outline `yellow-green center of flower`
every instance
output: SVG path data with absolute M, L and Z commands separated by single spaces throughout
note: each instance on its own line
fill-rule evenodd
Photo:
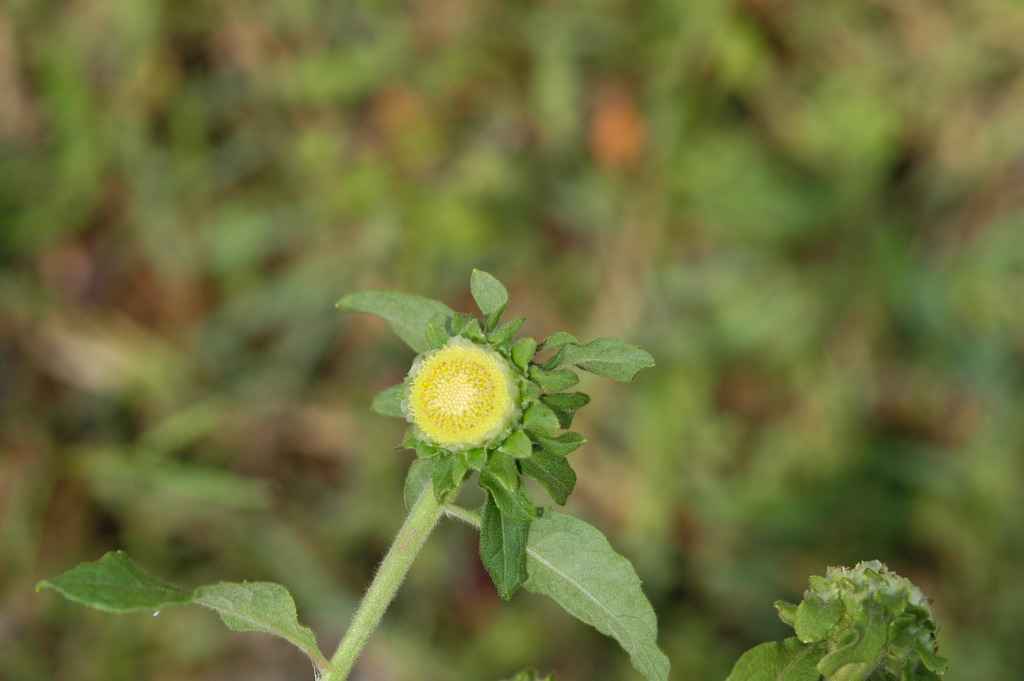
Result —
M 457 337 L 450 340 L 444 347 L 417 360 L 410 371 L 408 397 L 405 406 L 408 419 L 417 426 L 426 439 L 449 448 L 473 447 L 486 444 L 506 428 L 517 407 L 518 390 L 506 360 L 495 351 L 480 347 L 465 339 Z

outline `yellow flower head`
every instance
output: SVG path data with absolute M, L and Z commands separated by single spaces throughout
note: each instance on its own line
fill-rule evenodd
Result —
M 408 420 L 413 423 L 427 440 L 451 450 L 485 445 L 507 428 L 518 407 L 519 391 L 506 360 L 495 351 L 481 347 L 461 337 L 454 337 L 442 348 L 417 359 L 408 375 L 408 398 L 403 404 Z

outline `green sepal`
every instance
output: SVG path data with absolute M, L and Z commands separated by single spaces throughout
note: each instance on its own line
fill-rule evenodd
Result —
M 406 430 L 401 441 L 400 446 L 401 449 L 408 449 L 415 450 L 418 445 L 422 442 L 416 434 L 417 430 L 415 426 L 410 425 Z
M 582 343 L 576 337 L 569 333 L 564 331 L 559 331 L 548 336 L 541 345 L 539 349 L 543 351 L 552 350 L 556 350 L 567 344 L 578 345 Z
M 865 678 L 875 666 L 880 656 L 884 653 L 888 631 L 883 608 L 880 604 L 867 600 L 863 605 L 863 611 L 846 633 L 841 636 L 837 648 L 823 657 L 817 666 L 819 672 L 828 678 L 834 676 L 840 669 L 849 665 L 856 665 L 849 670 L 844 670 L 843 681 L 852 681 Z
M 371 314 L 385 320 L 396 334 L 410 347 L 418 353 L 426 352 L 430 349 L 424 334 L 426 327 L 431 320 L 443 320 L 455 314 L 449 307 L 438 301 L 397 291 L 378 290 L 357 292 L 345 296 L 337 302 L 337 307 L 343 311 L 351 311 Z
M 377 393 L 373 399 L 371 405 L 371 410 L 379 414 L 390 417 L 405 418 L 401 405 L 406 398 L 407 390 L 406 384 L 404 382 L 385 389 Z
M 416 454 L 419 459 L 429 459 L 437 456 L 437 455 L 445 450 L 434 445 L 421 441 L 417 441 L 414 446 Z
M 795 637 L 791 637 L 779 642 L 763 643 L 747 651 L 738 659 L 726 681 L 819 681 L 819 674 L 816 666 L 826 650 L 825 643 L 805 644 Z
M 776 600 L 774 606 L 781 621 L 793 628 L 795 624 L 798 605 L 782 600 Z
M 500 479 L 488 470 L 480 472 L 479 485 L 490 493 L 498 507 L 505 516 L 522 520 L 530 520 L 537 517 L 537 511 L 524 485 L 519 484 L 514 491 L 510 491 Z
M 470 286 L 472 295 L 479 308 L 487 320 L 487 327 L 490 331 L 495 327 L 501 316 L 507 307 L 509 300 L 507 289 L 501 282 L 487 272 L 474 269 L 471 274 Z
M 403 491 L 403 497 L 406 508 L 410 510 L 420 496 L 424 489 L 430 482 L 431 470 L 432 466 L 428 461 L 420 459 L 414 459 L 406 475 Z
M 940 676 L 946 672 L 948 664 L 947 660 L 940 656 L 927 646 L 919 639 L 919 638 L 914 641 L 914 646 L 919 655 L 922 662 L 929 670 Z
M 449 341 L 451 337 L 445 327 L 431 320 L 427 325 L 425 332 L 425 336 L 427 343 L 431 350 L 436 350 L 441 348 Z
M 525 320 L 525 317 L 520 316 L 502 325 L 489 333 L 488 338 L 493 344 L 497 345 L 509 343 L 516 334 Z
M 524 413 L 523 418 L 523 424 L 526 430 L 550 433 L 559 429 L 560 425 L 556 414 L 549 408 L 543 404 L 535 403 L 529 406 Z
M 500 596 L 505 600 L 510 599 L 513 594 L 527 579 L 526 549 L 531 519 L 513 516 L 503 512 L 491 493 L 487 493 L 481 515 L 480 540 L 479 548 L 482 563 L 493 581 Z
M 537 366 L 532 366 L 529 370 L 529 377 L 534 382 L 543 390 L 549 392 L 556 392 L 567 389 L 576 385 L 579 381 L 579 376 L 574 370 L 566 369 L 551 371 L 547 371 Z
M 560 505 L 564 505 L 575 485 L 577 478 L 575 473 L 565 457 L 553 454 L 542 449 L 535 452 L 530 458 L 521 460 L 520 465 L 523 474 L 537 481 L 546 489 L 554 501 Z
M 515 458 L 509 454 L 499 450 L 491 453 L 487 466 L 487 471 L 500 481 L 509 492 L 515 492 L 520 483 L 519 478 L 519 472 L 517 467 Z
M 580 447 L 587 441 L 582 435 L 574 432 L 566 432 L 561 434 L 556 437 L 552 437 L 540 432 L 534 431 L 526 431 L 530 438 L 544 450 L 552 454 L 559 456 L 566 456 Z
M 527 435 L 521 430 L 515 430 L 508 436 L 499 449 L 517 459 L 529 458 L 533 452 L 533 446 L 531 441 Z
M 461 336 L 473 340 L 481 340 L 483 337 L 483 332 L 480 324 L 480 320 L 475 316 L 469 313 L 457 312 L 448 320 L 448 330 L 451 336 Z
M 527 371 L 530 359 L 533 357 L 537 349 L 537 343 L 535 339 L 529 337 L 518 340 L 512 347 L 511 352 L 511 358 L 514 364 L 523 371 Z
M 583 345 L 578 345 L 569 343 L 562 345 L 556 355 L 543 365 L 545 369 L 552 369 L 563 364 L 572 364 L 588 372 L 622 382 L 630 382 L 642 370 L 654 366 L 654 361 L 650 354 L 635 345 L 618 339 L 600 338 Z
M 839 622 L 845 611 L 843 603 L 839 598 L 833 598 L 826 600 L 814 592 L 805 597 L 798 607 L 793 625 L 799 639 L 805 643 L 811 643 L 824 640 L 829 633 Z
M 448 494 L 461 482 L 467 471 L 467 465 L 465 457 L 455 453 L 446 452 L 442 455 L 433 458 L 432 479 L 435 498 L 439 503 L 444 503 Z
M 557 393 L 547 394 L 540 397 L 541 402 L 548 406 L 555 414 L 558 419 L 561 428 L 570 428 L 576 411 L 590 402 L 590 397 L 583 393 L 575 392 L 573 393 Z
M 482 470 L 487 465 L 487 451 L 483 448 L 474 448 L 465 451 L 463 455 L 468 467 L 478 471 Z

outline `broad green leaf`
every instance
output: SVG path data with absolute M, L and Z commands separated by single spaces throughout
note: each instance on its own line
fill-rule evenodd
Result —
M 667 681 L 670 662 L 657 646 L 657 624 L 654 611 L 641 588 L 641 582 L 629 561 L 614 551 L 602 533 L 594 527 L 576 518 L 548 509 L 542 516 L 531 524 L 527 547 L 527 570 L 529 578 L 524 585 L 528 590 L 550 596 L 571 614 L 615 639 L 630 656 L 633 666 L 649 681 Z
M 487 494 L 481 517 L 480 538 L 480 553 L 482 562 L 494 582 L 499 594 L 503 599 L 508 600 L 516 590 L 527 578 L 525 549 L 531 521 L 503 513 L 499 508 L 491 494 Z
M 514 492 L 519 486 L 519 476 L 514 457 L 509 454 L 499 450 L 492 453 L 488 462 L 488 471 L 498 479 L 505 487 L 510 492 Z
M 540 483 L 558 504 L 564 505 L 576 482 L 576 475 L 565 457 L 553 454 L 543 450 L 537 450 L 531 457 L 521 460 L 520 464 L 523 474 L 528 476 Z
M 406 386 L 403 382 L 379 392 L 373 399 L 371 406 L 372 411 L 385 416 L 401 418 L 406 418 L 400 405 L 406 396 Z
M 866 673 L 871 671 L 879 657 L 884 651 L 888 633 L 888 628 L 883 608 L 880 604 L 867 600 L 863 605 L 863 611 L 847 635 L 840 639 L 838 647 L 823 658 L 818 665 L 818 669 L 825 677 L 831 677 L 848 665 L 856 665 L 846 672 L 852 679 L 863 675 L 851 673 L 853 669 L 860 669 L 862 665 L 866 665 Z
M 545 405 L 534 403 L 528 407 L 523 416 L 523 424 L 526 429 L 535 431 L 550 432 L 560 429 L 559 421 L 555 413 Z
M 500 450 L 518 459 L 526 458 L 532 456 L 533 447 L 532 443 L 527 435 L 521 430 L 515 430 L 511 434 L 501 445 Z
M 535 339 L 527 337 L 521 339 L 514 344 L 511 351 L 511 357 L 514 364 L 524 371 L 526 371 L 530 360 L 535 354 L 537 347 L 537 343 Z
M 544 390 L 551 393 L 560 391 L 575 386 L 579 381 L 579 376 L 573 371 L 569 369 L 565 369 L 553 371 L 547 371 L 536 366 L 532 366 L 529 372 L 530 378 L 540 386 Z
M 296 608 L 293 598 L 285 587 L 279 584 L 267 582 L 246 582 L 240 583 L 221 582 L 196 588 L 194 602 L 217 611 L 225 625 L 236 632 L 257 631 L 273 634 L 291 642 L 302 650 L 312 659 L 322 658 L 313 631 L 298 622 Z
M 517 332 L 525 320 L 525 317 L 520 316 L 502 325 L 490 333 L 489 338 L 495 345 L 510 342 Z
M 539 445 L 546 451 L 559 456 L 566 456 L 586 443 L 586 439 L 578 433 L 572 432 L 565 432 L 556 437 L 551 437 L 536 431 L 528 431 L 528 435 Z
M 60 576 L 39 583 L 36 589 L 53 588 L 71 600 L 109 612 L 126 612 L 136 610 L 158 610 L 171 605 L 199 604 L 216 610 L 225 624 L 234 631 L 259 631 L 279 636 L 301 649 L 322 672 L 329 664 L 318 648 L 312 631 L 298 622 L 294 600 L 282 585 L 264 582 L 233 583 L 225 582 L 200 587 L 192 591 L 167 583 L 148 574 L 121 551 L 107 553 L 98 561 L 82 564 Z
M 509 299 L 505 286 L 493 276 L 486 272 L 474 269 L 471 274 L 470 286 L 472 295 L 478 306 L 488 322 L 488 329 L 493 329 L 508 305 Z
M 550 350 L 556 350 L 567 344 L 580 345 L 580 341 L 575 337 L 567 332 L 561 331 L 552 334 L 546 338 L 539 349 L 545 351 Z
M 510 518 L 517 518 L 521 520 L 530 520 L 536 517 L 536 509 L 525 487 L 520 483 L 515 490 L 511 491 L 491 471 L 485 470 L 480 473 L 479 485 L 490 493 L 503 515 Z
M 805 644 L 795 637 L 791 637 L 779 642 L 763 643 L 747 651 L 740 657 L 726 681 L 818 681 L 820 677 L 816 666 L 825 650 L 825 643 Z
M 81 564 L 58 577 L 40 582 L 36 587 L 37 591 L 47 587 L 55 589 L 68 599 L 101 610 L 118 613 L 142 609 L 157 610 L 169 605 L 184 605 L 193 601 L 193 594 L 188 590 L 167 583 L 148 574 L 128 557 L 124 551 L 107 552 L 99 561 Z
M 446 345 L 450 338 L 449 334 L 442 324 L 437 323 L 437 321 L 430 321 L 427 325 L 424 333 L 427 344 L 431 350 L 436 350 Z
M 412 463 L 406 476 L 403 492 L 403 498 L 407 509 L 411 509 L 420 496 L 425 486 L 430 484 L 431 465 L 428 461 L 421 459 L 416 459 Z
M 640 370 L 654 366 L 654 361 L 650 354 L 635 345 L 618 339 L 600 338 L 584 345 L 565 344 L 548 364 L 556 365 L 573 364 L 586 371 L 605 377 L 624 382 L 630 382 Z
M 810 593 L 799 605 L 796 612 L 794 627 L 798 638 L 805 643 L 815 642 L 824 640 L 829 633 L 838 623 L 845 611 L 843 602 L 837 597 L 827 601 L 815 593 Z
M 361 312 L 374 315 L 386 321 L 394 331 L 407 345 L 419 354 L 431 350 L 424 333 L 429 322 L 441 320 L 455 314 L 449 307 L 438 301 L 397 291 L 378 290 L 352 293 L 338 301 L 337 307 L 343 311 Z

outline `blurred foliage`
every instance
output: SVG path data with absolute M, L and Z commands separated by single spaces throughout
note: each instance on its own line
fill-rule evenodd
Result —
M 1024 138 L 1024 6 L 1004 0 L 831 3 L 760 0 L 712 2 L 384 2 L 132 0 L 6 0 L 0 7 L 0 679 L 91 681 L 305 678 L 310 672 L 288 645 L 257 634 L 229 634 L 210 614 L 170 608 L 158 617 L 105 615 L 31 590 L 35 582 L 119 547 L 178 584 L 258 578 L 286 583 L 330 650 L 403 514 L 401 480 L 410 455 L 393 451 L 403 427 L 367 410 L 373 393 L 401 379 L 412 357 L 379 321 L 338 315 L 331 305 L 344 292 L 395 287 L 473 309 L 465 283 L 472 266 L 487 269 L 507 283 L 526 333 L 623 337 L 651 350 L 659 365 L 630 386 L 584 383 L 595 402 L 576 422 L 591 444 L 573 455 L 580 479 L 571 510 L 603 528 L 644 577 L 677 678 L 722 679 L 743 649 L 784 634 L 771 605 L 777 597 L 797 601 L 810 573 L 878 557 L 933 596 L 951 681 L 1020 678 L 1024 551 Z M 634 679 L 624 654 L 538 596 L 522 594 L 502 605 L 479 565 L 473 531 L 451 521 L 440 526 L 361 663 L 362 679 L 490 680 L 531 664 L 563 681 Z

